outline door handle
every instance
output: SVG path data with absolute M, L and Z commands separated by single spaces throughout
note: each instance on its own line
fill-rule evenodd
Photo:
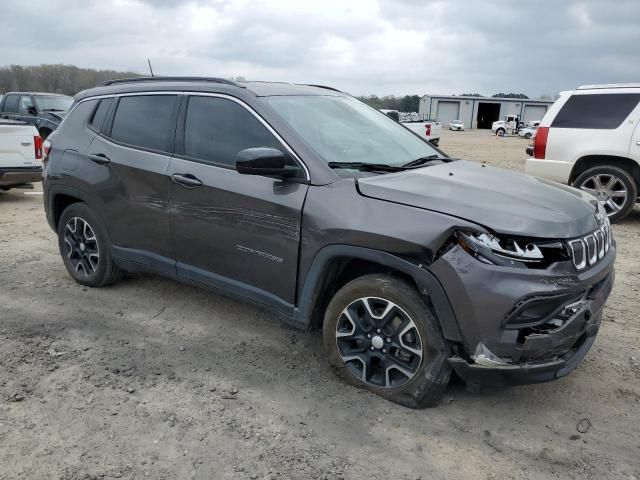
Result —
M 172 180 L 175 183 L 188 188 L 192 188 L 203 185 L 203 182 L 191 174 L 174 174 L 170 176 Z
M 98 164 L 103 165 L 110 163 L 110 159 L 105 155 L 101 153 L 97 154 L 89 154 L 88 157 L 89 159 Z

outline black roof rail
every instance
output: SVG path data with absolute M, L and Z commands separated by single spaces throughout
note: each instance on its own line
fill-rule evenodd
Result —
M 325 89 L 338 92 L 341 93 L 345 93 L 340 90 L 336 88 L 328 86 L 315 84 L 298 84 L 301 85 L 313 87 Z
M 225 84 L 242 87 L 234 81 L 222 78 L 208 77 L 180 77 L 158 76 L 150 77 L 146 76 L 144 77 L 137 77 L 118 79 L 109 80 L 101 83 L 100 86 L 106 86 L 115 84 L 159 81 L 170 82 L 207 82 Z

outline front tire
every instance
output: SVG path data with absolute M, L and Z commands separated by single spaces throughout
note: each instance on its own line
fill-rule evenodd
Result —
M 573 186 L 589 193 L 596 197 L 606 211 L 609 219 L 612 222 L 620 221 L 630 213 L 636 203 L 638 195 L 638 188 L 636 183 L 632 176 L 625 170 L 616 166 L 604 165 L 591 168 L 585 171 L 578 176 L 574 182 Z
M 448 363 L 449 348 L 441 333 L 437 320 L 414 287 L 404 280 L 387 275 L 372 274 L 355 279 L 344 286 L 335 294 L 326 311 L 323 327 L 324 343 L 331 365 L 335 367 L 336 373 L 352 385 L 369 390 L 389 400 L 411 408 L 422 408 L 435 405 L 441 398 L 449 381 L 451 369 Z
M 499 129 L 496 131 L 496 135 L 501 137 L 505 135 L 505 130 L 503 129 Z
M 532 134 L 530 133 L 526 133 L 525 135 L 525 139 L 530 140 L 532 136 Z
M 113 283 L 124 277 L 125 273 L 114 262 L 111 255 L 111 245 L 105 229 L 100 221 L 84 203 L 73 203 L 63 211 L 58 224 L 58 240 L 60 252 L 68 272 L 77 283 L 91 287 L 102 287 Z

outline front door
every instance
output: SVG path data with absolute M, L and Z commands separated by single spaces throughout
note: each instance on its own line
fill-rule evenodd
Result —
M 171 221 L 178 275 L 282 309 L 294 304 L 302 210 L 308 186 L 294 181 L 239 174 L 235 169 L 235 156 L 242 149 L 257 147 L 271 147 L 286 151 L 284 147 L 265 125 L 245 106 L 229 98 L 193 95 L 189 98 L 178 124 L 185 126 L 177 131 L 176 156 L 172 158 L 169 166 Z

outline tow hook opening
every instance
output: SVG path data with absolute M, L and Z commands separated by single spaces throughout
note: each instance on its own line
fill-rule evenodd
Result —
M 591 312 L 584 300 L 580 300 L 565 306 L 560 312 L 553 317 L 540 324 L 519 329 L 517 343 L 524 344 L 528 338 L 532 338 L 536 336 L 541 336 L 550 334 L 564 327 L 566 324 L 582 314 L 587 323 L 591 317 Z

